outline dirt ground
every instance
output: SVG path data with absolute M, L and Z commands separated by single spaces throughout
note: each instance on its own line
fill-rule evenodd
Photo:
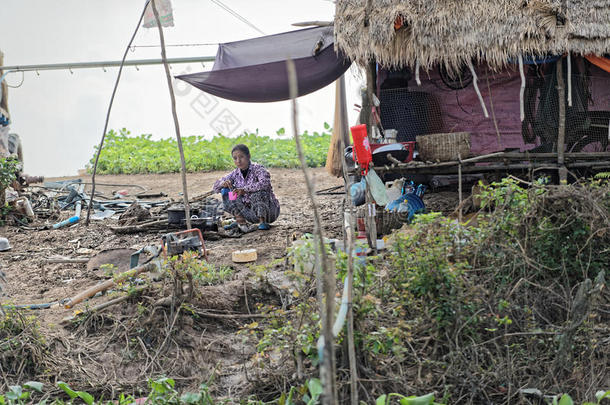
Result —
M 117 225 L 117 219 L 107 219 L 102 221 L 93 221 L 89 227 L 80 224 L 67 228 L 40 231 L 26 230 L 11 226 L 1 228 L 0 234 L 8 238 L 12 247 L 10 251 L 0 253 L 0 267 L 5 274 L 2 302 L 19 305 L 55 302 L 72 296 L 108 278 L 101 270 L 89 271 L 86 263 L 48 263 L 48 259 L 56 257 L 71 258 L 89 258 L 104 250 L 121 248 L 138 249 L 151 244 L 159 244 L 162 232 L 116 235 L 109 229 L 109 225 Z M 271 169 L 273 188 L 281 205 L 281 215 L 269 231 L 257 231 L 240 237 L 205 241 L 209 262 L 217 266 L 225 265 L 234 267 L 236 279 L 248 276 L 250 266 L 232 263 L 231 251 L 255 248 L 258 254 L 257 265 L 263 265 L 283 256 L 290 237 L 313 231 L 313 217 L 301 170 Z M 88 389 L 113 390 L 117 380 L 125 387 L 132 387 L 140 383 L 138 374 L 116 358 L 124 348 L 119 344 L 102 354 L 98 348 L 87 353 L 86 347 L 93 344 L 90 339 L 83 339 L 82 333 L 60 326 L 61 319 L 74 314 L 73 310 L 56 307 L 30 311 L 39 318 L 41 332 L 49 342 L 63 342 L 55 348 L 67 359 L 73 357 L 77 351 L 79 362 L 82 355 L 90 356 L 88 363 L 100 364 L 95 367 L 82 366 L 81 371 L 86 375 L 93 376 L 100 372 L 104 377 L 97 382 L 88 377 Z M 122 189 L 135 193 L 141 190 L 129 185 L 139 185 L 151 192 L 165 192 L 170 200 L 180 201 L 182 188 L 180 174 L 158 175 L 113 175 L 97 176 L 97 190 L 107 195 Z M 342 195 L 318 196 L 325 234 L 328 238 L 340 236 L 340 210 Z M 210 190 L 215 180 L 224 174 L 220 172 L 187 174 L 189 197 L 194 197 Z M 313 169 L 316 191 L 342 184 L 342 180 L 328 176 L 323 169 Z M 100 295 L 73 309 L 79 311 L 109 299 Z M 207 337 L 212 340 L 231 340 L 231 336 L 224 336 L 221 330 L 217 336 L 214 331 Z M 68 379 L 71 373 L 62 377 L 60 364 L 55 371 L 59 379 Z M 48 178 L 47 181 L 72 179 L 77 177 Z M 62 218 L 73 215 L 73 211 L 62 213 Z M 44 225 L 42 221 L 36 221 L 35 226 Z M 16 382 L 4 380 L 5 385 Z M 90 181 L 89 177 L 83 177 L 83 181 Z M 98 337 L 104 337 L 103 329 Z
M 164 374 L 176 377 L 181 387 L 194 387 L 212 373 L 217 374 L 221 395 L 235 395 L 244 390 L 248 380 L 245 364 L 253 348 L 244 348 L 235 334 L 242 322 L 210 320 L 206 323 L 193 325 L 187 318 L 181 326 L 181 338 L 172 338 L 177 347 L 168 350 L 175 359 L 171 364 L 160 360 L 148 352 L 160 353 L 159 342 L 144 331 L 134 337 L 125 328 L 123 340 L 118 330 L 136 316 L 135 305 L 113 307 L 103 312 L 113 314 L 90 319 L 80 327 L 63 327 L 61 320 L 109 299 L 105 296 L 97 296 L 71 309 L 60 306 L 31 311 L 38 319 L 52 357 L 45 364 L 53 378 L 72 381 L 79 388 L 114 396 L 119 389 L 134 390 L 145 385 L 145 375 Z M 67 228 L 39 231 L 10 227 L 0 228 L 0 234 L 8 238 L 13 249 L 0 253 L 0 267 L 5 274 L 2 302 L 17 305 L 51 303 L 70 297 L 108 278 L 101 270 L 88 270 L 87 263 L 49 263 L 50 258 L 88 259 L 108 249 L 139 249 L 147 245 L 160 243 L 162 232 L 116 235 L 108 226 L 117 225 L 117 219 L 93 221 L 89 227 L 80 224 Z M 231 266 L 234 270 L 234 280 L 224 286 L 213 286 L 202 290 L 202 300 L 206 305 L 232 313 L 238 309 L 250 312 L 248 299 L 264 301 L 278 292 L 269 292 L 251 280 L 252 270 L 250 265 L 236 264 L 231 261 L 232 251 L 255 248 L 258 254 L 256 265 L 267 265 L 275 259 L 284 257 L 287 246 L 293 238 L 313 230 L 313 216 L 301 170 L 271 169 L 272 183 L 281 206 L 281 215 L 269 231 L 257 231 L 240 237 L 205 241 L 209 262 L 217 266 Z M 117 190 L 126 190 L 133 194 L 141 190 L 134 185 L 143 187 L 150 192 L 165 192 L 170 200 L 180 201 L 182 188 L 179 174 L 158 175 L 113 175 L 97 176 L 97 190 L 109 196 Z M 341 238 L 341 195 L 319 195 L 318 199 L 325 237 Z M 214 181 L 225 173 L 189 173 L 187 180 L 191 198 L 210 190 Z M 316 191 L 342 185 L 344 180 L 330 177 L 322 168 L 312 169 Z M 426 197 L 430 204 L 449 213 L 458 202 L 455 193 Z M 158 314 L 167 332 L 167 313 L 161 315 L 153 309 L 147 325 L 137 330 L 155 327 L 154 314 Z M 131 340 L 140 342 L 137 354 L 126 355 Z M 283 283 L 281 270 L 272 270 L 268 279 L 277 278 L 279 284 Z M 25 380 L 38 377 L 23 372 L 19 377 Z M 71 211 L 62 213 L 62 219 L 74 214 Z M 5 377 L 4 385 L 17 383 Z M 45 181 L 73 179 L 67 177 Z M 90 181 L 90 177 L 83 177 L 84 182 Z M 33 225 L 44 225 L 40 220 Z
M 12 247 L 11 251 L 0 253 L 0 264 L 6 274 L 5 299 L 18 304 L 51 302 L 74 295 L 82 289 L 98 282 L 99 277 L 83 272 L 86 264 L 46 264 L 46 259 L 59 256 L 69 258 L 90 257 L 103 250 L 122 248 L 139 249 L 149 244 L 159 244 L 162 232 L 127 235 L 116 235 L 109 229 L 110 225 L 117 225 L 115 218 L 102 221 L 92 221 L 88 228 L 81 224 L 69 228 L 38 231 L 24 230 L 13 227 L 4 227 L 0 233 L 8 238 Z M 313 231 L 313 216 L 301 170 L 271 169 L 274 190 L 281 206 L 281 215 L 269 231 L 257 231 L 238 238 L 225 238 L 215 241 L 205 241 L 209 262 L 220 265 L 233 265 L 238 271 L 248 266 L 231 263 L 231 251 L 255 248 L 258 254 L 257 264 L 266 264 L 274 258 L 282 257 L 289 237 Z M 105 175 L 96 177 L 96 190 L 108 195 L 117 190 L 126 190 L 135 194 L 141 190 L 128 185 L 139 185 L 151 192 L 165 192 L 169 197 L 154 198 L 153 200 L 170 199 L 176 201 L 182 201 L 182 185 L 180 174 L 163 174 L 159 175 Z M 338 195 L 328 196 L 319 196 L 318 200 L 324 224 L 325 237 L 337 237 L 340 232 L 340 220 L 339 209 L 342 197 Z M 189 197 L 195 197 L 211 189 L 214 181 L 225 173 L 219 172 L 189 173 L 187 177 Z M 323 169 L 313 169 L 316 191 L 342 184 L 342 180 L 328 176 Z M 54 322 L 67 314 L 65 310 L 51 309 L 38 312 L 43 323 Z M 80 177 L 49 178 L 44 181 L 75 179 Z M 105 184 L 122 185 L 118 186 L 105 186 Z M 90 191 L 89 184 L 84 191 Z M 66 212 L 64 217 L 74 213 Z M 89 177 L 82 180 L 90 181 Z

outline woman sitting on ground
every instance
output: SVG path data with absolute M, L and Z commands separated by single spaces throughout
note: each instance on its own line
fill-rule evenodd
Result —
M 273 192 L 269 172 L 261 165 L 251 161 L 249 148 L 241 143 L 233 147 L 231 153 L 236 169 L 227 175 L 216 181 L 213 190 L 221 193 L 225 210 L 235 216 L 236 221 L 233 228 L 237 227 L 242 232 L 248 232 L 257 228 L 248 224 L 258 224 L 258 229 L 263 230 L 271 229 L 269 223 L 275 222 L 280 212 L 279 203 Z M 234 199 L 229 198 L 229 191 Z

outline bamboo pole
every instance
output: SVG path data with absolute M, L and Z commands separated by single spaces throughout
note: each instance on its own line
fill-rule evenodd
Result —
M 566 116 L 565 91 L 563 74 L 562 57 L 556 63 L 557 81 L 558 101 L 559 105 L 558 120 L 557 159 L 559 179 L 560 184 L 567 184 L 567 169 L 565 166 L 565 139 L 566 129 L 565 124 Z
M 174 92 L 166 56 L 165 43 L 163 29 L 159 17 L 158 11 L 156 7 L 156 0 L 152 0 L 151 6 L 155 17 L 159 32 L 162 59 L 165 70 L 171 102 L 171 106 L 175 129 L 181 164 L 181 174 L 183 193 L 183 200 L 185 208 L 185 212 L 187 229 L 191 229 L 191 221 L 186 174 L 186 167 L 184 154 L 176 108 L 176 104 Z
M 347 298 L 348 302 L 347 327 L 348 356 L 350 371 L 350 405 L 358 405 L 358 375 L 357 362 L 355 352 L 354 327 L 353 304 L 353 289 L 354 269 L 353 262 L 354 232 L 355 226 L 353 205 L 351 201 L 351 196 L 348 189 L 349 181 L 348 169 L 342 153 L 341 158 L 345 188 L 345 200 L 349 208 L 349 215 L 347 223 L 344 221 L 345 236 L 344 241 L 347 257 Z M 340 140 L 341 150 L 344 151 L 346 146 L 349 142 L 346 101 L 345 75 L 342 75 L 339 82 L 341 90 L 340 99 L 340 105 L 341 117 L 340 122 L 343 128 L 342 136 Z
M 323 358 L 320 371 L 320 375 L 324 390 L 322 400 L 323 404 L 337 404 L 334 363 L 334 341 L 332 332 L 334 312 L 335 286 L 335 277 L 334 270 L 329 266 L 324 241 L 320 216 L 315 196 L 315 192 L 303 151 L 298 129 L 298 112 L 296 102 L 296 98 L 298 94 L 297 79 L 295 66 L 293 61 L 289 59 L 287 65 L 292 106 L 292 117 L 294 136 L 296 147 L 312 207 L 314 219 L 314 229 L 317 241 L 317 257 L 319 257 L 319 267 L 318 278 L 323 277 L 324 307 L 320 307 L 322 322 L 322 333 L 324 341 Z
M 0 107 L 5 113 L 10 115 L 9 111 L 8 102 L 8 85 L 4 79 L 0 84 Z M 0 50 L 0 77 L 4 75 L 5 69 L 7 73 L 11 71 L 10 67 L 4 67 L 4 55 Z

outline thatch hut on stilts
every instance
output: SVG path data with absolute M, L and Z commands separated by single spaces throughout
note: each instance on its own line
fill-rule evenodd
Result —
M 409 0 L 337 0 L 334 26 L 337 46 L 347 57 L 369 71 L 369 97 L 373 91 L 380 100 L 379 112 L 383 129 L 398 129 L 399 138 L 425 144 L 427 136 L 442 133 L 467 133 L 472 156 L 494 155 L 463 167 L 466 172 L 521 169 L 534 170 L 538 167 L 551 167 L 564 182 L 568 172 L 576 172 L 583 168 L 600 170 L 610 168 L 610 154 L 608 148 L 610 113 L 610 60 L 605 58 L 610 52 L 610 0 L 604 0 Z M 427 168 L 394 165 L 404 171 L 451 173 L 458 167 L 445 164 L 439 168 L 433 153 Z M 461 161 L 466 157 L 459 155 L 450 160 Z

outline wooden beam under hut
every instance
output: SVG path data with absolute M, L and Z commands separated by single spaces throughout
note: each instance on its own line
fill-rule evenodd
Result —
M 396 163 L 389 165 L 373 167 L 380 174 L 392 172 L 401 173 L 438 174 L 458 174 L 458 167 L 461 163 L 463 173 L 485 173 L 497 171 L 505 171 L 539 169 L 559 170 L 564 165 L 566 170 L 587 168 L 599 170 L 610 168 L 610 152 L 588 152 L 563 153 L 563 163 L 558 163 L 558 153 L 499 152 L 486 155 L 479 156 L 459 161 L 433 162 L 422 162 L 414 161 L 406 163 Z

